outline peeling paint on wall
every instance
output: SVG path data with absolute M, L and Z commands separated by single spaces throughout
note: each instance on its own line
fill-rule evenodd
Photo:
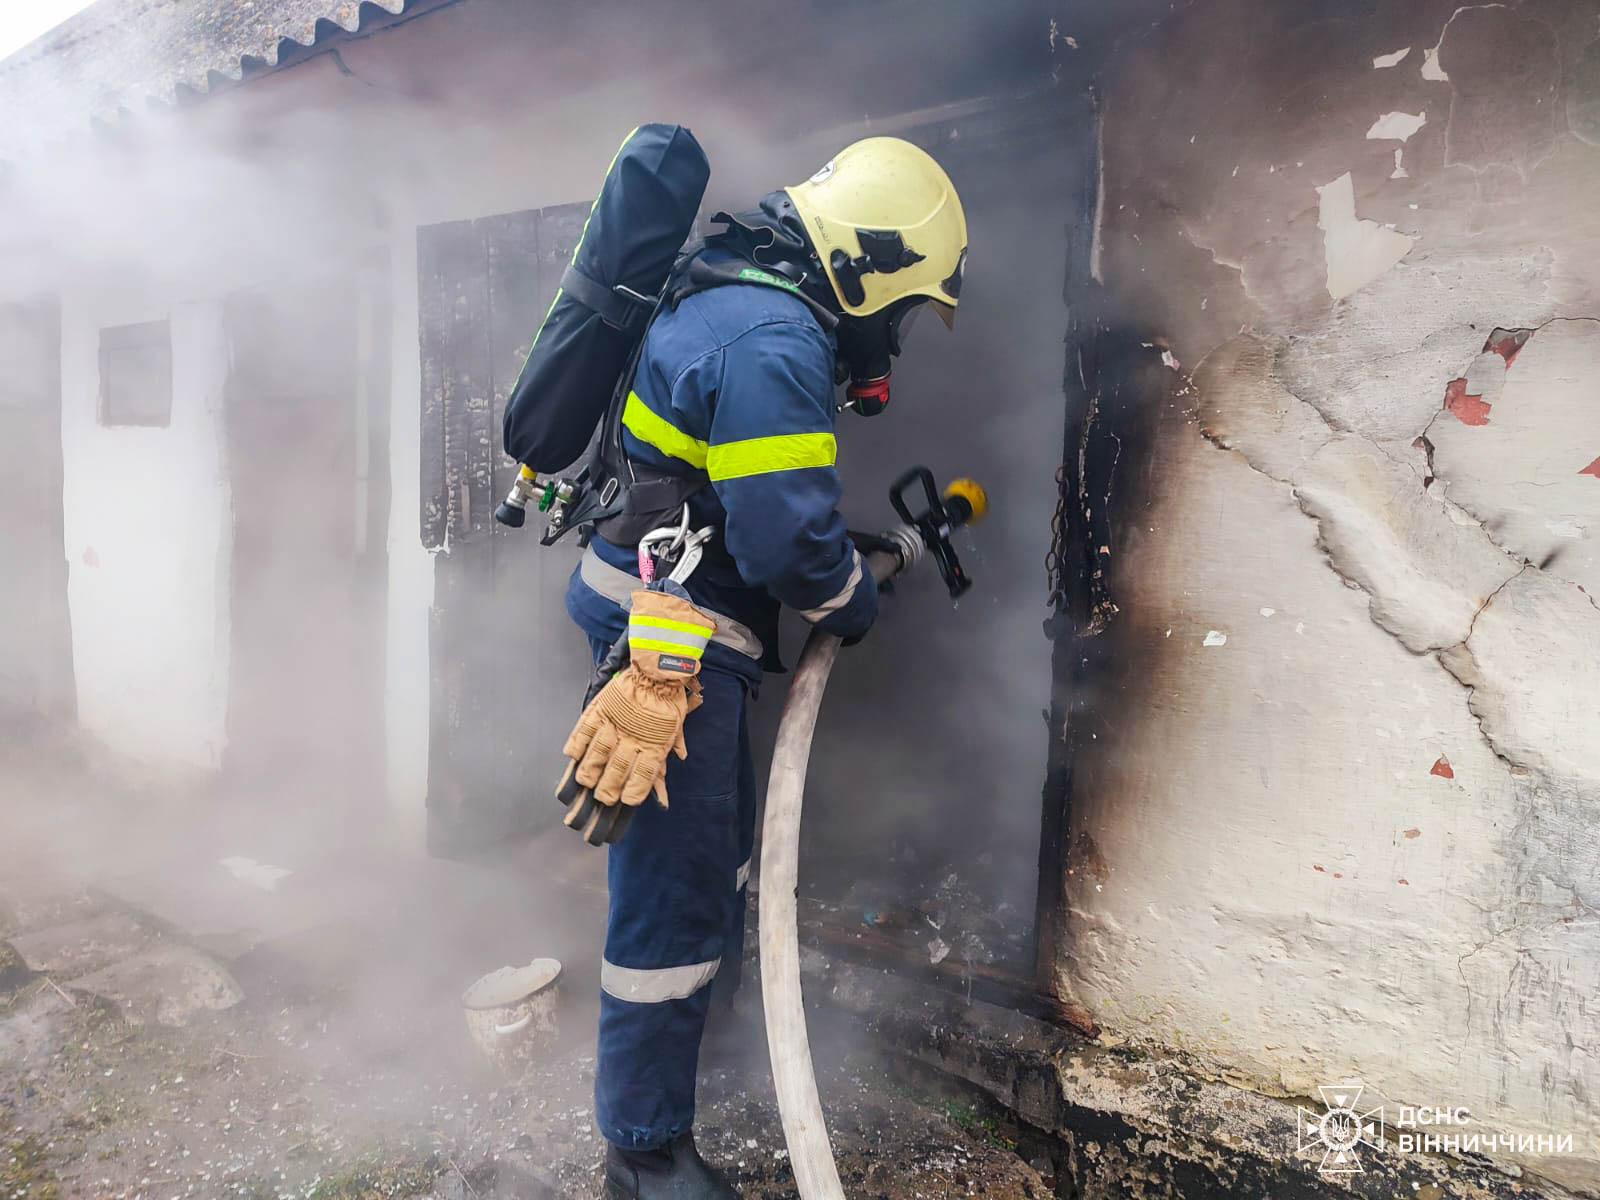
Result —
M 1421 74 L 1424 79 L 1432 81 L 1448 82 L 1449 77 L 1440 66 L 1437 46 L 1426 49 L 1421 70 Z
M 1336 300 L 1350 295 L 1378 278 L 1408 254 L 1416 240 L 1370 220 L 1357 219 L 1356 213 L 1353 177 L 1347 172 L 1331 182 L 1316 189 L 1319 199 L 1318 225 L 1324 231 L 1328 294 Z
M 1556 320 L 1524 335 L 1513 352 L 1506 349 L 1518 336 L 1503 336 L 1478 360 L 1486 363 L 1479 386 L 1493 397 L 1493 407 L 1481 399 L 1482 420 L 1436 421 L 1429 427 L 1435 471 L 1449 500 L 1493 531 L 1492 538 L 1507 552 L 1600 595 L 1600 542 L 1581 537 L 1581 530 L 1600 523 L 1600 499 L 1590 478 L 1580 477 L 1600 448 L 1600 422 L 1596 422 L 1595 379 L 1600 369 L 1600 320 Z M 1580 530 L 1579 539 L 1551 528 Z M 1472 396 L 1461 396 L 1463 406 L 1473 401 Z
M 1395 111 L 1386 114 L 1377 119 L 1365 134 L 1368 140 L 1380 139 L 1406 141 L 1426 123 L 1426 113 L 1411 114 Z

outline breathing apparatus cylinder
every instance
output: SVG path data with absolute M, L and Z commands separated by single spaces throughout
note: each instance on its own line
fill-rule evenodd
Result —
M 613 159 L 550 308 L 545 315 L 506 405 L 502 437 L 504 451 L 536 472 L 564 470 L 583 454 L 644 331 L 683 243 L 692 230 L 710 170 L 708 161 L 690 131 L 680 125 L 646 124 L 631 132 Z

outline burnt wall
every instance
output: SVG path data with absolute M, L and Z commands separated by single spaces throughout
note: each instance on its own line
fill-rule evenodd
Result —
M 1100 452 L 1126 434 L 1142 448 L 1100 487 L 1068 498 L 1109 521 L 1098 563 L 1102 623 L 1056 662 L 1078 672 L 1062 882 L 1065 904 L 1053 960 L 1057 985 L 1115 1033 L 1177 1050 L 1254 1088 L 1294 1095 L 1355 1076 L 1395 1105 L 1464 1105 L 1478 1130 L 1573 1136 L 1574 1152 L 1527 1163 L 1553 1180 L 1595 1186 L 1600 1105 L 1593 1088 L 1600 930 L 1594 906 L 1600 866 L 1600 607 L 1600 399 L 1600 207 L 1600 9 L 1594 3 L 1285 5 L 1222 0 L 1186 6 L 1126 45 L 1102 88 L 1103 189 L 1092 261 L 1099 332 L 1143 352 L 1138 402 L 1086 398 Z

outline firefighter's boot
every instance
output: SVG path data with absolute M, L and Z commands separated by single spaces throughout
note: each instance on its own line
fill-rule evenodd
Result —
M 696 1148 L 692 1133 L 686 1133 L 664 1146 L 650 1150 L 630 1150 L 608 1143 L 605 1165 L 605 1195 L 608 1200 L 738 1200 L 740 1194 L 701 1158 Z

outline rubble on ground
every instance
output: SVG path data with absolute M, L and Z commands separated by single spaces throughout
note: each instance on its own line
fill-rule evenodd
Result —
M 597 1194 L 602 1143 L 591 1122 L 593 1006 L 574 985 L 564 1005 L 564 1045 L 516 1079 L 498 1076 L 474 1057 L 457 1007 L 399 995 L 377 1008 L 332 990 L 320 996 L 280 989 L 271 974 L 234 976 L 218 962 L 132 916 L 80 897 L 30 908 L 28 920 L 4 931 L 53 969 L 38 973 L 18 954 L 0 992 L 0 1199 L 39 1200 L 79 1196 L 150 1200 L 229 1196 L 253 1200 L 350 1200 L 407 1196 L 459 1200 L 539 1196 L 572 1200 Z M 880 1200 L 968 1196 L 1041 1198 L 1051 1192 L 1003 1120 L 925 1079 L 900 1080 L 869 1045 L 859 1044 L 828 1051 L 821 1082 L 847 1191 Z M 705 1156 L 731 1171 L 744 1195 L 774 1199 L 796 1195 L 757 1021 L 747 1013 L 723 1031 L 703 1073 L 699 1140 Z

